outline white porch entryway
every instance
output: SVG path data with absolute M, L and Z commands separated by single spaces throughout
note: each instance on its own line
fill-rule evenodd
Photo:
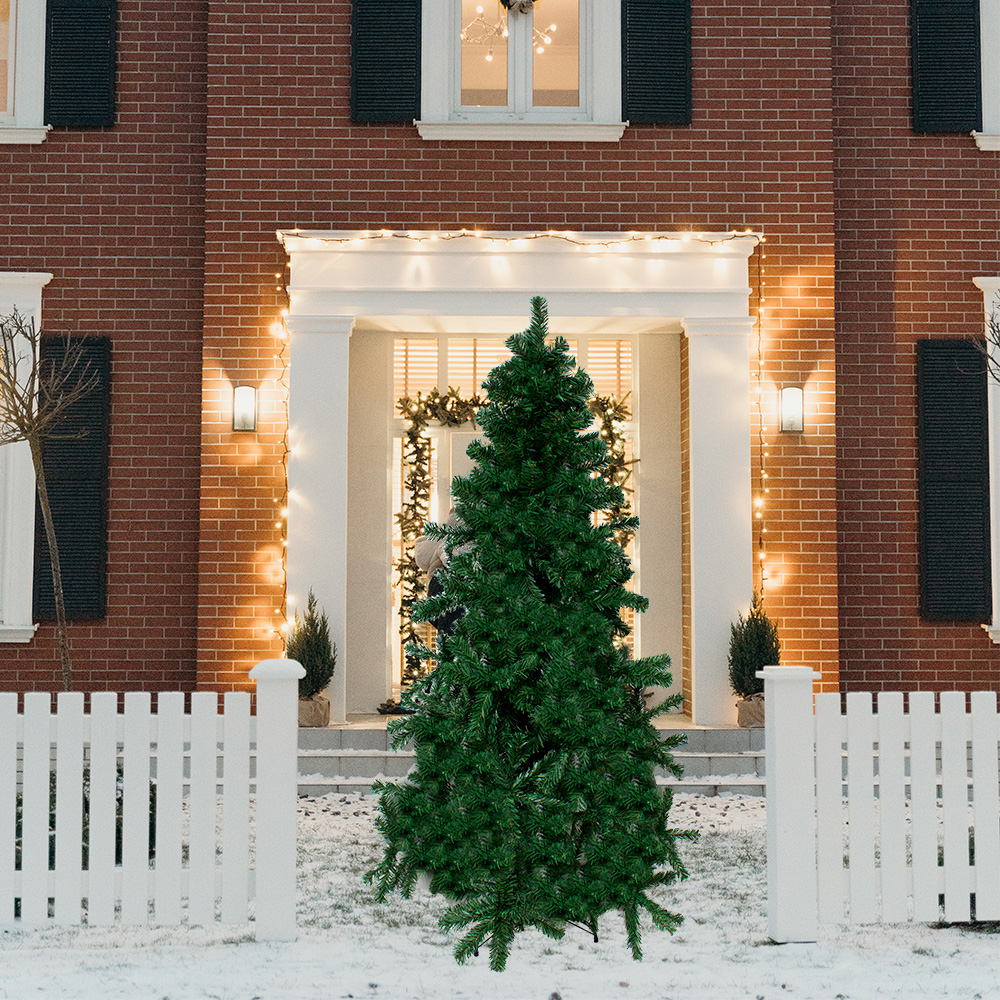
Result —
M 310 586 L 325 609 L 339 654 L 331 695 L 335 723 L 356 712 L 370 712 L 391 693 L 390 564 L 391 435 L 386 384 L 391 368 L 393 338 L 404 335 L 508 336 L 526 327 L 531 296 L 546 297 L 552 334 L 632 338 L 637 347 L 639 476 L 639 589 L 651 602 L 640 624 L 638 653 L 668 652 L 680 683 L 684 628 L 691 691 L 686 710 L 698 725 L 729 724 L 736 720 L 726 667 L 730 624 L 749 604 L 752 591 L 752 518 L 750 461 L 749 292 L 747 260 L 757 241 L 755 236 L 732 234 L 408 233 L 300 232 L 279 233 L 290 260 L 288 328 L 290 334 L 288 574 L 289 609 L 303 605 Z M 689 559 L 686 608 L 681 618 L 681 451 L 686 450 Z M 686 441 L 681 442 L 680 338 L 686 338 Z

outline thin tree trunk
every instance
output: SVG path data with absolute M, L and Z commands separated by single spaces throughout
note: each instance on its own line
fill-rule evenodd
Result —
M 56 624 L 63 678 L 64 690 L 70 692 L 73 688 L 73 677 L 69 642 L 66 626 L 66 618 L 58 548 L 48 495 L 44 471 L 40 441 L 32 437 L 29 441 L 36 480 L 36 484 L 50 557 L 56 612 Z

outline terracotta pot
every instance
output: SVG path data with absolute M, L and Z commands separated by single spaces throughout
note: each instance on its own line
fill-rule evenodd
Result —
M 330 703 L 328 698 L 320 693 L 309 698 L 300 698 L 298 702 L 298 726 L 303 727 L 325 727 L 329 725 L 330 717 Z
M 763 693 L 759 693 L 747 699 L 739 701 L 736 706 L 738 714 L 737 720 L 740 727 L 749 728 L 762 728 L 765 724 L 765 710 Z

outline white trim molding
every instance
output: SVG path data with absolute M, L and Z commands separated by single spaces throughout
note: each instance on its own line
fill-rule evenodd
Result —
M 432 140 L 458 140 L 521 141 L 616 142 L 620 140 L 628 123 L 622 122 L 605 124 L 588 122 L 573 123 L 517 122 L 436 122 L 414 121 L 421 138 Z
M 24 643 L 31 640 L 37 626 L 31 621 L 35 498 L 35 479 L 28 443 L 21 441 L 0 446 L 0 643 Z M 8 316 L 15 308 L 26 318 L 40 325 L 42 288 L 51 280 L 53 274 L 36 272 L 0 272 L 0 316 Z
M 749 343 L 750 335 L 748 259 L 758 241 L 755 235 L 734 233 L 398 232 L 297 231 L 277 233 L 290 259 L 288 327 L 290 332 L 290 431 L 288 551 L 289 592 L 299 601 L 310 585 L 327 609 L 332 637 L 344 636 L 335 677 L 343 685 L 346 712 L 372 711 L 361 695 L 373 674 L 390 677 L 391 651 L 380 635 L 367 635 L 365 648 L 354 648 L 346 620 L 347 544 L 348 372 L 360 347 L 350 350 L 350 344 L 377 332 L 486 334 L 511 333 L 523 329 L 533 295 L 547 298 L 551 333 L 565 335 L 686 335 L 689 339 L 693 499 L 703 506 L 696 520 L 692 560 L 698 598 L 691 609 L 694 691 L 691 713 L 698 724 L 734 723 L 735 711 L 728 683 L 726 652 L 730 627 L 752 590 Z M 390 563 L 388 531 L 385 554 L 364 553 L 373 573 Z M 382 458 L 374 474 L 385 476 Z
M 988 432 L 989 440 L 990 518 L 990 544 L 992 587 L 992 610 L 991 623 L 982 625 L 993 642 L 1000 645 L 1000 385 L 993 376 L 987 375 Z M 974 284 L 984 293 L 984 325 L 988 323 L 992 312 L 996 309 L 1000 292 L 1000 276 L 981 276 L 973 279 Z M 987 337 L 987 349 L 991 351 L 990 371 L 996 371 L 1000 363 L 997 347 Z
M 977 146 L 984 151 L 1000 151 L 1000 0 L 980 0 L 980 56 L 981 60 L 983 131 L 973 133 Z

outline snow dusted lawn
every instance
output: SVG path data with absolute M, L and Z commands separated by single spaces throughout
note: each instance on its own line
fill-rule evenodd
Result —
M 1000 997 L 1000 937 L 950 927 L 822 928 L 818 944 L 773 946 L 766 939 L 764 800 L 753 798 L 678 795 L 671 815 L 675 826 L 701 829 L 701 842 L 683 846 L 692 877 L 661 898 L 687 918 L 674 938 L 645 926 L 643 962 L 631 961 L 619 917 L 610 914 L 602 920 L 599 944 L 572 928 L 560 943 L 532 931 L 518 938 L 504 974 L 490 973 L 485 949 L 471 965 L 457 967 L 451 956 L 453 944 L 435 926 L 443 903 L 424 894 L 378 906 L 361 877 L 380 855 L 380 841 L 372 827 L 376 798 L 354 794 L 299 800 L 299 941 L 287 944 L 256 944 L 248 927 L 183 930 L 59 928 L 0 932 L 0 998 L 174 1000 L 213 998 L 220 1000 L 546 1000 L 725 1000 L 748 997 L 752 1000 L 865 1000 L 920 997 L 989 1000 Z

